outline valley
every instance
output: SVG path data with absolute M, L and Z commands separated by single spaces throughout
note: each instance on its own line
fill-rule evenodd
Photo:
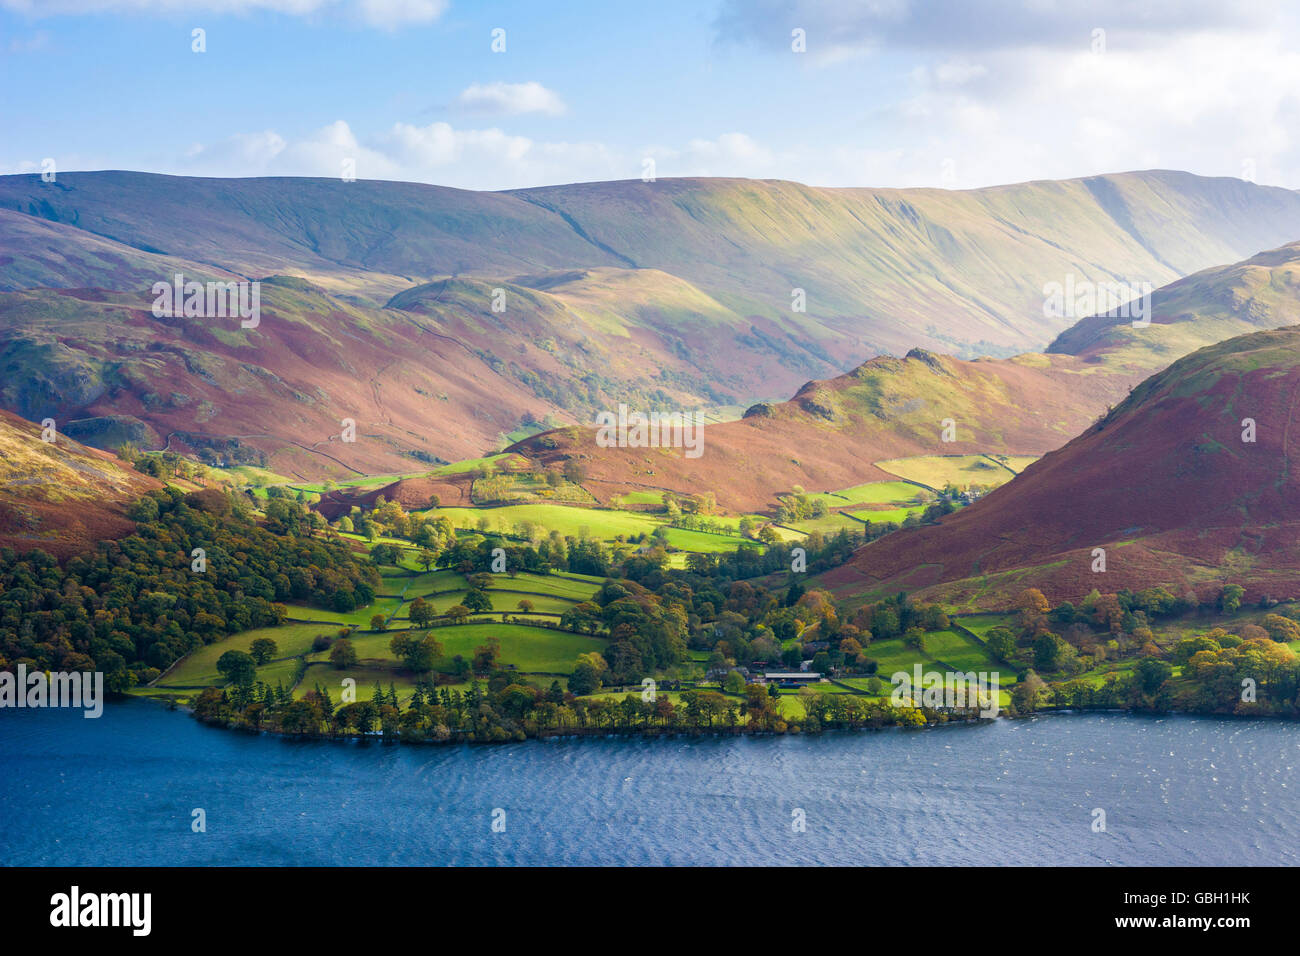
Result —
M 108 615 L 86 633 L 41 610 L 43 641 L 9 638 L 4 660 L 49 668 L 72 653 L 109 661 L 113 690 L 185 705 L 206 722 L 308 734 L 391 734 L 414 740 L 498 740 L 581 732 L 785 732 L 974 719 L 976 711 L 909 694 L 901 675 L 995 675 L 1000 713 L 1091 707 L 1238 713 L 1221 675 L 1255 672 L 1275 697 L 1246 711 L 1286 715 L 1293 709 L 1300 567 L 1289 555 L 1287 444 L 1294 331 L 1267 331 L 1296 321 L 1298 245 L 1279 245 L 1290 194 L 1154 173 L 1059 185 L 1059 204 L 1119 198 L 1132 215 L 1155 189 L 1203 231 L 1201 245 L 1161 253 L 1189 269 L 1152 292 L 1140 324 L 1124 309 L 1061 326 L 1026 316 L 1030 271 L 1020 275 L 1016 321 L 939 340 L 873 312 L 843 275 L 820 288 L 835 310 L 792 314 L 759 299 L 771 257 L 842 241 L 843 216 L 909 214 L 940 200 L 922 190 L 899 206 L 879 192 L 807 190 L 787 184 L 671 182 L 654 201 L 633 183 L 481 196 L 366 184 L 393 237 L 380 253 L 360 251 L 367 226 L 340 214 L 325 183 L 300 181 L 273 196 L 319 218 L 311 256 L 296 232 L 241 205 L 211 222 L 210 243 L 122 213 L 146 180 L 166 202 L 205 194 L 211 211 L 236 202 L 236 188 L 108 174 L 71 178 L 55 201 L 33 207 L 21 179 L 0 180 L 0 208 L 43 248 L 0 294 L 0 401 L 27 418 L 53 417 L 62 441 L 48 448 L 21 418 L 6 419 L 16 462 L 60 457 L 95 487 L 94 505 L 60 509 L 53 474 L 23 491 L 29 464 L 2 475 L 11 615 L 36 606 L 11 586 L 32 573 L 31 543 L 71 560 L 60 574 L 116 577 L 110 556 L 125 547 L 140 574 L 168 582 L 134 609 L 86 603 L 72 617 Z M 134 278 L 160 266 L 197 281 L 241 281 L 250 271 L 293 270 L 259 279 L 260 316 L 243 326 L 158 308 Z M 761 213 L 777 222 L 817 196 L 818 236 L 768 230 L 722 258 L 667 256 L 663 228 L 694 242 L 680 210 L 731 236 Z M 592 422 L 597 411 L 703 408 L 699 446 L 614 441 Z M 1000 227 L 976 221 L 1013 194 L 1023 203 L 1043 185 L 942 197 L 943 213 L 985 240 Z M 836 369 L 854 323 L 908 348 Z M 94 288 L 35 288 L 39 268 L 66 270 L 75 257 Z M 1256 409 L 1259 436 L 1248 464 L 1229 442 L 1242 408 Z M 1203 259 L 1268 231 L 1273 248 L 1226 267 Z M 465 228 L 485 215 L 517 231 L 508 248 Z M 1101 241 L 1089 252 L 1127 270 L 1146 253 Z M 258 253 L 232 257 L 215 238 L 236 228 Z M 215 561 L 182 587 L 190 544 Z M 264 571 L 235 572 L 230 548 L 253 549 Z M 920 304 L 935 290 L 893 290 L 889 308 Z M 418 256 L 460 264 L 421 272 Z M 1005 250 L 1024 257 L 1024 233 Z

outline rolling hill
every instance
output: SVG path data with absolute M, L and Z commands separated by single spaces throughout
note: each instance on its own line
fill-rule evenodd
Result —
M 1094 589 L 1112 591 L 1164 585 L 1173 593 L 1213 598 L 1226 582 L 1245 586 L 1248 599 L 1300 597 L 1300 474 L 1292 457 L 1297 402 L 1300 398 L 1300 326 L 1245 335 L 1201 349 L 1148 379 L 1099 423 L 972 506 L 942 519 L 939 524 L 898 534 L 862 548 L 850 564 L 826 574 L 824 581 L 842 596 L 907 590 L 959 606 L 1002 608 L 1024 587 L 1039 587 L 1053 602 L 1079 599 Z M 1092 570 L 1096 548 L 1106 551 L 1106 571 Z M 1247 440 L 1247 418 L 1254 422 L 1254 441 Z
M 1207 269 L 1155 291 L 1151 298 L 1151 325 L 1134 329 L 1131 319 L 1114 315 L 1087 317 L 1057 339 L 1046 354 L 1028 353 L 1008 359 L 961 360 L 916 349 L 901 358 L 875 357 L 847 375 L 806 383 L 789 402 L 753 406 L 743 420 L 707 426 L 704 455 L 688 460 L 680 450 L 597 448 L 594 429 L 567 429 L 525 440 L 511 449 L 549 464 L 574 456 L 584 461 L 598 493 L 611 495 L 647 487 L 663 487 L 684 493 L 712 490 L 723 505 L 741 510 L 770 510 L 776 494 L 797 484 L 812 489 L 833 489 L 860 481 L 888 479 L 872 462 L 904 456 L 981 454 L 1042 455 L 1081 433 L 1148 375 L 1198 348 L 1254 330 L 1300 322 L 1300 243 L 1293 243 L 1234 265 Z M 949 418 L 956 425 L 955 442 L 942 442 L 940 423 Z
M 1300 242 L 1293 242 L 1234 264 L 1209 268 L 1176 281 L 1157 291 L 1152 298 L 1151 325 L 1141 329 L 1114 311 L 1084 319 L 1056 338 L 1046 352 L 1069 354 L 1128 368 L 1159 368 L 1199 348 L 1256 330 L 1279 328 L 1300 322 Z
M 125 505 L 146 492 L 162 484 L 127 467 L 112 456 L 58 435 L 52 444 L 43 440 L 41 427 L 0 410 L 0 546 L 21 551 L 37 548 L 62 557 L 93 547 L 97 541 L 120 537 L 132 532 L 136 526 L 124 516 Z
M 715 305 L 756 325 L 753 346 L 769 349 L 785 370 L 785 381 L 753 376 L 741 402 L 787 395 L 803 380 L 850 369 L 875 354 L 902 353 L 915 346 L 961 355 L 1004 354 L 1040 348 L 1073 320 L 1043 317 L 1043 285 L 1071 274 L 1088 281 L 1147 281 L 1156 287 L 1203 268 L 1238 260 L 1294 239 L 1300 196 L 1292 191 L 1168 171 L 1150 171 L 964 191 L 814 188 L 788 182 L 727 179 L 676 179 L 579 184 L 491 194 L 406 183 L 296 179 L 204 179 L 121 172 L 66 173 L 50 184 L 35 176 L 0 176 L 0 210 L 75 229 L 87 242 L 119 244 L 123 256 L 147 253 L 196 262 L 251 278 L 281 273 L 305 278 L 327 291 L 380 306 L 399 291 L 454 275 L 506 280 L 560 271 L 597 269 L 658 270 L 694 287 L 707 305 L 699 314 L 706 321 Z M 65 232 L 51 250 L 35 243 L 27 258 L 45 263 L 46 286 L 67 287 L 58 275 L 72 257 L 93 269 L 95 257 L 59 249 L 75 235 Z M 140 290 L 135 276 L 106 263 L 80 283 L 121 291 Z M 0 289 L 28 288 L 40 269 L 14 261 L 0 267 Z M 614 286 L 601 299 L 621 316 L 629 290 Z M 807 311 L 792 311 L 792 290 L 805 290 Z
M 1043 316 L 1043 282 L 1062 278 L 1166 281 L 1191 303 L 1224 286 L 1224 275 L 1186 273 L 1292 239 L 1300 195 L 1241 182 L 1156 171 L 968 191 L 817 189 L 779 181 L 677 180 L 585 184 L 501 193 L 480 193 L 414 184 L 297 179 L 216 180 L 116 172 L 0 177 L 0 290 L 0 405 L 32 420 L 53 416 L 75 438 L 108 449 L 124 440 L 227 460 L 255 460 L 302 479 L 406 471 L 499 449 L 510 435 L 578 421 L 618 406 L 677 409 L 753 407 L 743 420 L 710 427 L 706 456 L 595 449 L 581 427 L 525 442 L 516 449 L 541 461 L 583 457 L 597 497 L 638 489 L 713 490 L 727 507 L 770 508 L 775 493 L 793 486 L 838 487 L 881 476 L 872 462 L 907 455 L 977 452 L 1041 454 L 1074 436 L 1146 374 L 1201 343 L 1241 331 L 1240 324 L 1172 304 L 1165 313 L 1191 316 L 1167 342 L 1159 312 L 1145 339 L 1126 342 L 1122 329 L 1065 332 L 1050 354 L 964 360 L 941 355 L 1041 345 L 1070 321 Z M 264 316 L 257 330 L 213 320 L 154 318 L 148 287 L 176 272 L 198 279 L 261 278 Z M 939 443 L 939 421 L 954 419 L 958 441 Z M 791 289 L 806 291 L 808 311 L 791 312 Z M 357 422 L 357 442 L 340 441 L 344 418 Z M 1261 258 L 1239 277 L 1282 268 Z

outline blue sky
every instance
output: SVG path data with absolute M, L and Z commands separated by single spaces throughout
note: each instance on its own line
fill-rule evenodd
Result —
M 339 175 L 344 159 L 354 163 L 359 178 L 403 179 L 487 189 L 640 176 L 649 157 L 658 176 L 729 175 L 792 179 L 819 185 L 967 187 L 1158 166 L 1300 188 L 1300 34 L 1283 4 L 1101 0 L 1085 3 L 847 0 L 658 0 L 654 3 L 458 2 L 454 0 L 0 0 L 0 173 L 34 170 L 48 156 L 62 169 L 124 168 L 199 175 Z M 191 29 L 206 30 L 206 53 L 191 51 Z M 494 28 L 506 30 L 506 52 L 491 51 Z M 791 50 L 794 29 L 805 31 L 807 52 Z

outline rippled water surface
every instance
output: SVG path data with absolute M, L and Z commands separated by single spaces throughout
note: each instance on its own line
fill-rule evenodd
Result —
M 508 864 L 1277 864 L 1297 862 L 1300 727 L 1284 723 L 1100 715 L 1069 715 L 927 730 L 828 734 L 821 737 L 569 740 L 482 747 L 442 747 L 296 741 L 216 730 L 148 702 L 110 705 L 99 720 L 68 711 L 0 711 L 0 862 L 19 865 Z M 192 809 L 206 811 L 207 833 L 191 833 Z M 1106 832 L 1093 832 L 1094 807 L 1106 812 Z M 491 829 L 496 810 L 504 811 L 504 833 Z M 796 809 L 804 812 L 806 831 L 792 828 Z

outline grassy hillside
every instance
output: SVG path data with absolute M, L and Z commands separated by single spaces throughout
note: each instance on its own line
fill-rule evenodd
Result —
M 524 277 L 561 269 L 657 269 L 695 286 L 709 299 L 753 324 L 752 338 L 791 368 L 812 358 L 842 368 L 878 353 L 921 347 L 958 352 L 1037 349 L 1070 322 L 1042 317 L 1042 286 L 1069 273 L 1088 281 L 1123 279 L 1159 284 L 1293 240 L 1300 198 L 1290 191 L 1163 170 L 962 191 L 813 188 L 782 181 L 687 179 L 581 184 L 485 194 L 416 184 L 305 179 L 200 179 L 121 172 L 65 173 L 52 185 L 34 176 L 0 176 L 0 208 L 63 224 L 136 249 L 203 262 L 245 275 L 292 274 L 381 303 L 400 288 L 448 276 Z M 123 277 L 106 267 L 95 284 L 124 290 Z M 807 312 L 792 312 L 791 293 L 796 286 L 807 293 Z
M 1130 319 L 1111 314 L 1088 317 L 1060 335 L 1048 348 L 1049 353 L 1072 354 L 1118 366 L 1160 368 L 1196 349 L 1259 329 L 1272 329 L 1300 323 L 1300 242 L 1293 242 L 1234 264 L 1203 270 L 1153 292 L 1150 326 L 1136 329 Z
M 125 505 L 159 484 L 113 458 L 58 434 L 52 443 L 43 440 L 41 427 L 0 410 L 0 546 L 21 551 L 37 547 L 62 557 L 92 547 L 96 541 L 121 537 L 135 528 L 124 516 Z
M 1300 492 L 1290 446 L 1290 429 L 1300 382 L 1300 327 L 1245 335 L 1198 351 L 1141 384 L 1134 393 L 1094 427 L 979 502 L 934 526 L 904 533 L 864 547 L 851 564 L 825 576 L 841 595 L 910 589 L 959 607 L 1005 607 L 1023 587 L 1037 586 L 1054 601 L 1079 599 L 1095 588 L 1110 591 L 1165 585 L 1172 594 L 1213 598 L 1229 582 L 1247 587 L 1247 599 L 1300 597 L 1300 559 L 1294 545 L 1300 525 Z M 1097 548 L 1105 550 L 1105 571 L 1096 569 Z

